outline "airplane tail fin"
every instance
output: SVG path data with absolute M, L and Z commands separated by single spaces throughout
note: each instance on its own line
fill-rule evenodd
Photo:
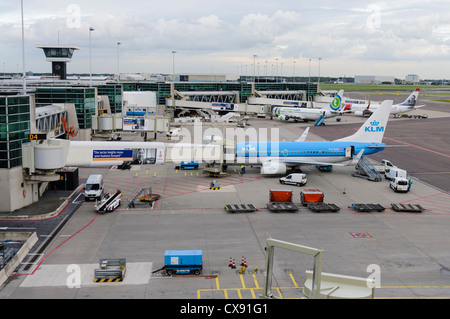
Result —
M 332 101 L 329 106 L 331 109 L 331 110 L 336 112 L 340 110 L 344 105 L 342 102 L 343 95 L 344 91 L 345 90 L 341 89 Z
M 420 90 L 418 87 L 416 90 L 414 90 L 404 102 L 398 105 L 404 106 L 407 106 L 412 108 L 416 105 L 418 98 Z
M 342 141 L 372 143 L 381 143 L 383 139 L 393 102 L 392 100 L 386 100 L 378 107 L 360 128 L 356 133 L 350 136 L 346 137 L 336 140 L 337 141 Z

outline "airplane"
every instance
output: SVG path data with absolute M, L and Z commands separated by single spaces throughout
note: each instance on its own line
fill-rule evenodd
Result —
M 406 113 L 425 106 L 425 105 L 416 106 L 420 90 L 418 87 L 417 89 L 412 92 L 405 101 L 399 104 L 392 105 L 391 114 L 397 114 Z M 365 116 L 370 115 L 378 108 L 380 104 L 367 104 L 346 104 L 343 111 L 349 111 L 353 112 L 356 116 Z
M 277 116 L 279 120 L 287 121 L 292 118 L 296 122 L 300 120 L 307 122 L 311 120 L 316 121 L 322 116 L 325 116 L 325 118 L 331 118 L 341 114 L 341 110 L 343 106 L 342 101 L 343 91 L 345 90 L 340 90 L 339 92 L 330 104 L 330 105 L 321 109 L 309 108 L 281 107 L 275 107 L 273 110 L 273 115 Z
M 349 165 L 360 158 L 363 155 L 369 155 L 382 151 L 386 146 L 382 141 L 386 128 L 393 100 L 386 100 L 373 113 L 359 129 L 355 134 L 333 141 L 305 141 L 305 133 L 297 141 L 287 142 L 245 142 L 237 143 L 236 148 L 236 159 L 238 163 L 257 165 L 261 165 L 261 175 L 285 174 L 288 169 L 293 168 L 297 168 L 303 165 L 330 166 L 344 166 Z

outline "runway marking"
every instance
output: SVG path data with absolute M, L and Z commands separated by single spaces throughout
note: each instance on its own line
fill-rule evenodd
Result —
M 412 174 L 419 175 L 437 175 L 450 174 L 450 172 L 417 172 L 419 173 L 414 173 Z
M 27 276 L 24 281 L 20 285 L 20 287 L 67 287 L 67 281 L 73 276 L 73 272 L 68 272 L 68 264 L 59 265 L 41 265 L 38 272 L 35 273 L 31 276 Z M 151 278 L 152 262 L 139 262 L 131 263 L 127 262 L 126 267 L 126 274 L 122 282 L 108 283 L 101 283 L 100 285 L 108 285 L 108 287 L 127 285 L 137 285 L 148 284 Z M 80 271 L 80 287 L 98 287 L 99 283 L 94 283 L 94 270 L 101 268 L 97 262 L 96 264 L 78 264 Z
M 375 288 L 375 293 L 376 297 L 373 299 L 425 299 L 429 298 L 434 299 L 450 299 L 450 297 L 444 295 L 450 288 L 450 286 L 436 286 L 430 285 L 416 286 L 412 285 L 410 286 L 383 286 Z M 257 299 L 262 292 L 263 288 L 260 288 L 254 273 L 252 276 L 255 283 L 255 288 L 247 287 L 244 281 L 244 277 L 241 273 L 240 277 L 241 287 L 221 288 L 218 275 L 215 279 L 216 288 L 206 289 L 197 289 L 197 299 L 201 299 L 202 292 L 222 292 L 224 295 L 224 299 L 229 299 L 229 292 L 236 293 L 239 299 L 243 299 L 243 291 L 249 291 L 252 299 Z M 426 295 L 420 296 L 417 291 L 412 291 L 418 296 L 380 296 L 381 291 L 391 289 L 397 290 L 402 289 L 437 289 L 442 290 L 443 295 L 430 297 Z M 278 287 L 270 287 L 273 293 L 277 292 L 279 297 L 283 299 L 289 298 L 290 299 L 298 299 L 302 298 L 302 294 L 300 290 L 305 288 L 303 286 L 299 286 L 291 273 L 288 273 L 294 286 Z M 297 295 L 292 298 L 292 293 L 286 296 L 286 292 L 291 291 Z M 259 293 L 254 291 L 260 291 Z
M 401 143 L 410 146 L 433 153 L 450 158 L 450 155 L 445 154 L 432 150 L 415 145 L 405 142 L 401 141 L 391 138 L 383 137 L 386 139 L 393 141 L 397 143 Z

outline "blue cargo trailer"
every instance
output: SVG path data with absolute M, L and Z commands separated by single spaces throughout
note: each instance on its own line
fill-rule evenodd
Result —
M 168 275 L 177 274 L 188 274 L 192 273 L 196 275 L 199 275 L 203 268 L 202 254 L 202 250 L 169 250 L 165 252 L 164 267 L 166 272 Z

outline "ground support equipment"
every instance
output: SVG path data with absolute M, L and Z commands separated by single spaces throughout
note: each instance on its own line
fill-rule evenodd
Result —
M 99 263 L 100 269 L 94 269 L 94 282 L 101 283 L 120 282 L 124 279 L 126 271 L 126 258 L 120 258 L 118 259 L 100 259 Z
M 100 213 L 111 212 L 117 208 L 119 206 L 120 206 L 122 194 L 120 190 L 117 190 L 117 192 L 113 194 L 109 193 L 108 192 L 96 206 L 95 204 L 95 209 Z
M 419 213 L 423 212 L 424 208 L 421 205 L 417 204 L 394 204 L 395 203 L 391 204 L 391 206 L 394 211 L 401 212 L 414 212 Z
M 331 212 L 336 213 L 340 211 L 340 208 L 334 204 L 330 204 L 319 202 L 317 203 L 309 203 L 307 204 L 308 208 L 314 212 L 318 213 L 327 212 Z
M 242 212 L 253 212 L 257 210 L 255 206 L 252 204 L 226 204 L 225 207 L 226 211 L 231 213 Z
M 371 181 L 379 182 L 383 180 L 381 174 L 377 170 L 364 155 L 362 155 L 357 165 L 356 164 L 357 172 L 352 174 L 352 176 L 358 177 L 365 178 Z
M 276 212 L 280 212 L 287 211 L 294 212 L 298 210 L 298 207 L 294 204 L 291 202 L 269 202 L 271 203 L 267 204 L 267 208 L 269 211 Z
M 349 207 L 349 208 L 353 208 L 359 212 L 372 212 L 376 211 L 377 212 L 381 212 L 385 210 L 385 209 L 382 205 L 378 204 L 361 204 L 359 203 L 355 204 L 355 203 L 350 206 Z

